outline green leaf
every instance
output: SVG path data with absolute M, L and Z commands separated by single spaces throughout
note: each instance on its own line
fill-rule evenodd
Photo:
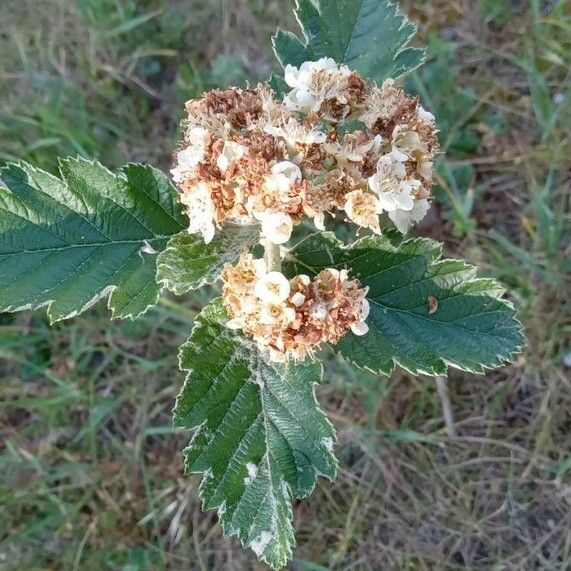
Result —
M 459 260 L 441 260 L 441 245 L 429 239 L 414 239 L 399 243 L 384 236 L 366 237 L 346 248 L 332 233 L 309 236 L 292 250 L 284 265 L 284 271 L 289 275 L 302 273 L 313 275 L 327 267 L 346 268 L 366 286 L 370 288 L 367 297 L 372 308 L 367 322 L 371 331 L 360 338 L 350 332 L 333 348 L 359 367 L 386 374 L 392 373 L 396 363 L 414 374 L 445 375 L 448 365 L 480 374 L 487 368 L 500 366 L 521 350 L 524 340 L 513 306 L 501 298 L 504 291 L 496 281 L 476 278 L 476 269 Z M 428 300 L 432 297 L 436 302 L 436 311 L 430 313 Z
M 323 57 L 331 57 L 338 63 L 344 63 L 366 78 L 381 83 L 388 78 L 397 78 L 417 68 L 424 62 L 425 54 L 424 50 L 410 47 L 409 44 L 417 29 L 416 25 L 409 22 L 398 6 L 387 0 L 297 0 L 296 15 L 303 32 L 303 41 L 291 33 L 278 30 L 273 39 L 274 50 L 279 61 L 285 67 L 288 63 L 297 67 L 305 61 L 314 61 Z
M 51 323 L 83 312 L 99 299 L 110 293 L 108 305 L 114 318 L 136 317 L 156 303 L 161 290 L 156 281 L 156 253 L 164 248 L 170 236 L 181 231 L 187 225 L 177 202 L 177 192 L 163 173 L 148 166 L 129 164 L 116 175 L 98 163 L 79 158 L 60 161 L 61 179 L 25 163 L 8 165 L 0 171 L 0 177 L 6 188 L 0 187 L 0 311 L 15 311 L 46 306 Z
M 222 229 L 218 230 L 214 238 L 209 244 L 205 244 L 202 237 L 184 232 L 177 235 L 170 239 L 166 249 L 159 255 L 157 265 L 157 281 L 164 284 L 168 289 L 180 295 L 216 281 L 227 263 L 235 263 L 241 254 L 259 241 L 260 229 L 257 225 L 225 225 Z
M 314 489 L 318 475 L 335 478 L 336 461 L 332 451 L 335 436 L 333 428 L 318 407 L 313 386 L 320 380 L 321 368 L 317 363 L 287 364 L 268 363 L 264 360 L 253 342 L 225 326 L 226 314 L 218 299 L 205 308 L 197 320 L 190 339 L 180 349 L 180 367 L 190 372 L 174 409 L 175 426 L 196 429 L 186 453 L 186 466 L 188 473 L 203 473 L 200 491 L 204 509 L 217 508 L 224 533 L 238 536 L 245 547 L 251 547 L 260 558 L 275 568 L 283 566 L 291 556 L 294 543 L 291 501 L 296 498 L 306 497 Z

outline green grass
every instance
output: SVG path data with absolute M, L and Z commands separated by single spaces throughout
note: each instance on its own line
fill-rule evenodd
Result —
M 397 372 L 391 380 L 357 373 L 328 355 L 325 379 L 318 396 L 339 430 L 340 475 L 336 483 L 320 482 L 314 496 L 294 508 L 299 546 L 291 568 L 310 571 L 328 569 L 568 569 L 571 565 L 571 429 L 571 380 L 563 359 L 571 353 L 570 258 L 571 1 L 515 2 L 424 1 L 409 3 L 429 49 L 429 62 L 409 83 L 437 114 L 446 155 L 439 168 L 439 206 L 418 232 L 444 241 L 448 255 L 465 257 L 505 283 L 523 318 L 530 346 L 516 364 L 480 377 L 452 371 L 449 381 L 457 437 L 447 436 L 434 381 Z M 167 299 L 138 322 L 110 322 L 103 307 L 50 329 L 41 313 L 0 316 L 0 569 L 155 570 L 261 569 L 251 554 L 240 550 L 236 540 L 223 538 L 214 514 L 200 512 L 195 479 L 182 476 L 182 450 L 189 436 L 171 429 L 170 411 L 182 380 L 176 366 L 177 346 L 188 337 L 194 316 L 209 292 L 180 301 Z M 96 157 L 112 167 L 130 160 L 148 161 L 168 169 L 183 102 L 209 88 L 267 77 L 273 64 L 267 41 L 275 25 L 293 26 L 288 2 L 180 0 L 4 0 L 0 5 L 0 160 L 25 159 L 52 170 L 59 155 L 74 154 Z

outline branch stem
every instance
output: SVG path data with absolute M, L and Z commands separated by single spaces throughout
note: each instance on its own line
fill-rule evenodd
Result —
M 266 240 L 264 246 L 264 255 L 268 272 L 276 271 L 281 272 L 281 263 L 280 246 L 272 243 L 268 240 Z

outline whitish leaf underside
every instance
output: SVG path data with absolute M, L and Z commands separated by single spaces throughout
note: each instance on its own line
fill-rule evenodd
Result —
M 368 79 L 381 83 L 388 78 L 397 78 L 413 70 L 424 62 L 424 50 L 410 47 L 410 42 L 416 31 L 416 26 L 408 21 L 397 5 L 386 0 L 297 0 L 296 15 L 303 32 L 303 40 L 289 32 L 278 31 L 273 39 L 276 55 L 283 66 L 289 64 L 298 66 L 305 61 L 313 61 L 323 57 L 330 57 L 339 63 L 344 63 Z
M 181 231 L 187 225 L 178 205 L 176 191 L 164 174 L 148 166 L 130 164 L 116 174 L 97 163 L 77 158 L 60 162 L 60 178 L 25 164 L 12 164 L 0 170 L 0 177 L 6 188 L 0 187 L 0 311 L 10 311 L 47 306 L 49 318 L 53 322 L 78 314 L 110 292 L 109 305 L 115 317 L 135 317 L 156 303 L 161 287 L 156 284 L 156 254 L 165 247 L 169 237 Z
M 174 415 L 176 426 L 196 429 L 186 453 L 186 465 L 188 473 L 203 473 L 200 489 L 204 509 L 218 508 L 221 523 L 226 534 L 237 534 L 244 546 L 251 547 L 260 558 L 274 567 L 281 567 L 291 556 L 294 543 L 291 502 L 295 498 L 304 497 L 311 493 L 320 474 L 333 479 L 336 469 L 336 461 L 332 453 L 334 430 L 318 407 L 314 392 L 314 384 L 320 380 L 321 369 L 317 363 L 289 364 L 267 363 L 252 342 L 225 326 L 226 314 L 218 301 L 213 301 L 199 316 L 189 341 L 181 347 L 180 356 L 181 369 L 190 371 L 176 404 Z
M 477 279 L 475 268 L 459 260 L 441 260 L 441 245 L 428 239 L 412 239 L 399 244 L 391 242 L 387 237 L 367 237 L 346 248 L 331 233 L 309 237 L 291 251 L 285 267 L 288 274 L 315 274 L 325 267 L 346 268 L 365 285 L 369 287 L 370 315 L 367 321 L 371 331 L 361 338 L 349 333 L 333 348 L 360 367 L 389 375 L 396 363 L 414 374 L 445 375 L 448 365 L 464 370 L 481 373 L 487 368 L 500 366 L 511 359 L 522 347 L 524 339 L 512 305 L 501 298 L 503 290 L 497 282 L 487 279 Z

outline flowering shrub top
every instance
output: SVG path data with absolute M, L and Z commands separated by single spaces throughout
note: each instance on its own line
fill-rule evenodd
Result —
M 406 233 L 411 224 L 422 219 L 428 210 L 433 176 L 433 159 L 438 150 L 434 117 L 423 109 L 417 97 L 410 97 L 392 80 L 386 80 L 381 87 L 366 82 L 355 72 L 328 57 L 314 62 L 304 62 L 300 67 L 286 66 L 284 79 L 291 89 L 280 102 L 268 86 L 262 84 L 252 89 L 231 89 L 209 92 L 200 99 L 186 104 L 188 116 L 184 123 L 184 136 L 171 174 L 181 191 L 181 199 L 190 221 L 189 232 L 202 234 L 207 243 L 213 239 L 216 227 L 227 221 L 249 224 L 259 220 L 263 237 L 275 244 L 282 244 L 290 239 L 293 227 L 305 216 L 313 218 L 316 227 L 323 231 L 325 214 L 342 210 L 351 222 L 380 234 L 379 215 L 385 212 L 401 232 Z
M 313 280 L 303 273 L 289 280 L 281 273 L 276 271 L 268 272 L 264 259 L 254 260 L 250 254 L 242 256 L 237 266 L 227 266 L 223 274 L 223 301 L 229 316 L 228 327 L 242 330 L 256 340 L 260 349 L 269 351 L 269 360 L 283 362 L 291 357 L 297 361 L 303 361 L 307 355 L 314 357 L 315 351 L 323 342 L 336 343 L 349 330 L 358 335 L 365 335 L 369 331 L 365 321 L 369 314 L 369 303 L 365 297 L 369 288 L 362 288 L 357 280 L 349 279 L 347 270 L 323 269 Z
M 186 104 L 183 139 L 175 153 L 172 179 L 148 165 L 128 165 L 115 174 L 96 162 L 80 159 L 62 159 L 57 177 L 21 162 L 0 169 L 0 312 L 45 307 L 50 323 L 77 315 L 105 296 L 115 318 L 136 318 L 154 305 L 165 288 L 179 295 L 221 281 L 221 295 L 203 309 L 180 353 L 180 368 L 188 373 L 174 411 L 174 425 L 194 431 L 185 453 L 186 472 L 203 474 L 199 492 L 205 509 L 217 508 L 224 533 L 235 535 L 273 568 L 285 565 L 294 547 L 292 500 L 310 495 L 319 476 L 335 478 L 334 429 L 316 403 L 314 385 L 322 379 L 318 350 L 327 343 L 354 366 L 387 375 L 398 365 L 414 374 L 443 375 L 449 366 L 478 373 L 511 360 L 524 344 L 513 306 L 503 298 L 504 289 L 493 280 L 477 278 L 476 270 L 462 261 L 441 259 L 442 246 L 431 240 L 401 238 L 430 209 L 434 156 L 439 152 L 434 117 L 398 86 L 398 77 L 422 64 L 424 51 L 408 46 L 415 29 L 388 0 L 298 0 L 296 13 L 304 38 L 279 30 L 273 44 L 284 73 L 257 87 L 212 91 Z M 324 227 L 340 220 L 350 222 L 363 237 L 346 245 Z M 299 239 L 312 225 L 319 231 Z

